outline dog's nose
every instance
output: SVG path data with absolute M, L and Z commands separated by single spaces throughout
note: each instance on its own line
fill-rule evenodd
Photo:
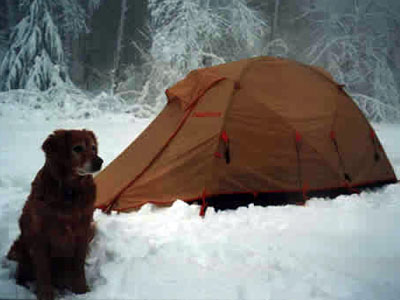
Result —
M 96 171 L 100 170 L 103 162 L 103 160 L 99 157 L 98 156 L 93 160 L 92 165 L 94 170 Z

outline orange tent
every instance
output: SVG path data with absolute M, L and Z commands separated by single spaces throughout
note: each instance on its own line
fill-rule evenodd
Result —
M 170 206 L 177 198 L 187 202 L 196 201 L 218 207 L 235 207 L 252 202 L 261 205 L 302 202 L 309 195 L 333 196 L 397 181 L 392 167 L 374 131 L 357 106 L 339 84 L 324 70 L 289 60 L 269 57 L 259 57 L 192 71 L 187 77 L 166 91 L 168 103 L 160 114 L 136 140 L 95 178 L 97 185 L 97 195 L 96 206 L 104 210 L 128 211 L 139 208 L 146 203 Z

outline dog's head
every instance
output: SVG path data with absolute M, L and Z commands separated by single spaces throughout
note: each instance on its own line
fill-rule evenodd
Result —
M 42 150 L 46 153 L 46 163 L 49 164 L 59 177 L 72 177 L 89 175 L 100 170 L 103 161 L 97 154 L 98 150 L 98 146 L 96 138 L 93 132 L 88 130 L 56 130 L 46 139 L 42 146 Z

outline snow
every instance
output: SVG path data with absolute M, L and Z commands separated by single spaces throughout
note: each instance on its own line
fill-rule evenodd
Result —
M 400 185 L 394 184 L 376 191 L 364 192 L 359 195 L 341 196 L 333 200 L 311 198 L 305 206 L 261 207 L 252 206 L 235 210 L 216 212 L 210 207 L 204 219 L 199 216 L 199 206 L 190 206 L 179 200 L 170 208 L 158 208 L 148 204 L 135 213 L 105 215 L 96 210 L 97 232 L 87 259 L 87 278 L 92 291 L 83 295 L 63 294 L 57 296 L 61 299 L 277 299 L 333 299 L 394 300 L 400 298 L 399 280 L 400 276 Z M 149 123 L 151 119 L 139 119 L 127 114 L 96 115 L 94 119 L 45 119 L 38 110 L 29 114 L 0 106 L 0 251 L 2 258 L 0 269 L 0 299 L 35 299 L 29 290 L 16 285 L 11 277 L 16 266 L 3 258 L 19 231 L 17 222 L 21 208 L 30 190 L 30 183 L 45 160 L 40 147 L 46 136 L 58 128 L 88 128 L 98 135 L 101 155 L 108 165 Z M 400 125 L 374 125 L 397 174 L 400 175 Z

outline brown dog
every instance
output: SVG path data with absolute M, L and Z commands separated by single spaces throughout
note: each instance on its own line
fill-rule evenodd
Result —
M 19 222 L 21 234 L 12 246 L 7 257 L 18 262 L 16 277 L 17 283 L 24 284 L 32 280 L 36 280 L 37 298 L 43 300 L 54 299 L 53 286 L 60 288 L 66 288 L 75 293 L 85 293 L 87 289 L 84 266 L 89 241 L 94 233 L 91 224 L 93 214 L 96 188 L 91 174 L 100 170 L 103 161 L 97 154 L 97 141 L 93 132 L 85 130 L 57 130 L 46 139 L 42 146 L 46 159 L 45 164 L 36 176 L 32 184 L 31 192 L 25 204 Z

